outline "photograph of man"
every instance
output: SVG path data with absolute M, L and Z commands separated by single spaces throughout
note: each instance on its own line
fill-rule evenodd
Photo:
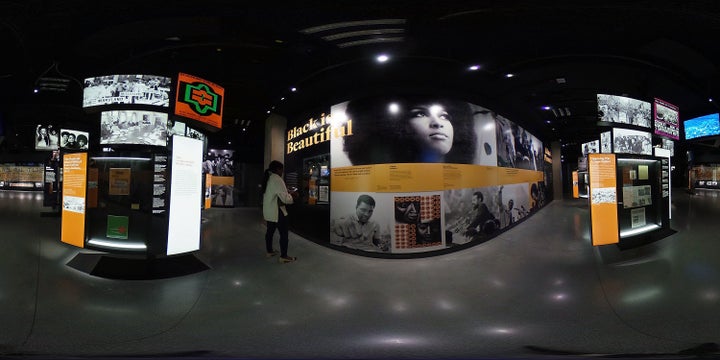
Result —
M 331 220 L 331 226 L 330 243 L 336 245 L 367 251 L 381 251 L 385 252 L 389 251 L 389 234 L 381 234 L 381 229 L 380 224 L 376 221 L 371 219 L 375 211 L 376 203 L 375 199 L 371 196 L 367 194 L 362 194 L 357 197 L 354 213 Z
M 488 187 L 447 190 L 443 192 L 445 230 L 452 234 L 452 244 L 456 245 L 476 241 L 485 241 L 496 234 L 501 225 L 500 217 L 503 210 L 499 205 L 500 201 L 498 198 L 500 187 L 495 185 Z M 514 195 L 515 190 L 509 192 L 507 184 L 503 190 L 503 201 L 506 205 L 509 199 L 513 198 L 513 208 L 520 208 L 519 199 Z M 523 184 L 526 199 L 528 198 L 527 184 Z M 514 187 L 519 185 L 508 185 Z
M 543 147 L 541 141 L 521 127 L 509 120 L 502 117 L 498 116 L 496 121 L 497 157 L 497 166 L 526 169 L 529 170 L 541 171 L 542 167 L 542 161 Z

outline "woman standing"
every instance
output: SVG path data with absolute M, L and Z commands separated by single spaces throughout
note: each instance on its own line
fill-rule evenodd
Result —
M 293 196 L 288 192 L 282 177 L 284 166 L 281 162 L 273 160 L 265 171 L 262 187 L 263 191 L 263 215 L 267 225 L 265 237 L 267 257 L 272 257 L 279 253 L 273 249 L 272 243 L 275 230 L 277 229 L 280 235 L 280 263 L 287 263 L 297 260 L 297 258 L 288 256 L 288 227 L 287 218 L 288 214 L 285 204 L 293 204 Z

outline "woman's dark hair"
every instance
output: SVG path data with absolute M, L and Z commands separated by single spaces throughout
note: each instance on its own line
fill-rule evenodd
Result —
M 265 193 L 270 176 L 270 174 L 275 172 L 279 170 L 281 171 L 284 167 L 284 166 L 281 162 L 274 160 L 269 163 L 268 169 L 265 170 L 263 180 L 261 185 L 263 195 Z
M 353 135 L 344 137 L 344 149 L 353 165 L 360 165 L 386 163 L 406 163 L 423 162 L 419 145 L 408 132 L 407 125 L 410 118 L 409 111 L 418 104 L 435 103 L 442 104 L 451 117 L 451 122 L 453 126 L 454 138 L 451 150 L 445 155 L 444 162 L 449 163 L 473 163 L 477 142 L 470 105 L 465 102 L 435 96 L 415 95 L 407 96 L 384 96 L 368 97 L 355 100 L 349 102 L 345 111 L 349 120 L 353 120 Z M 397 104 L 397 111 L 389 111 L 390 104 Z
M 78 135 L 76 140 L 77 142 L 81 142 L 81 141 L 87 144 L 88 140 L 86 136 L 83 134 L 79 134 L 81 135 Z

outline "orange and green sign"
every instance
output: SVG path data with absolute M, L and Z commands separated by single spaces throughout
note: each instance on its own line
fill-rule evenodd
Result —
M 224 101 L 224 88 L 211 82 L 189 74 L 179 73 L 178 77 L 177 94 L 175 108 L 175 114 L 181 116 L 202 122 L 217 128 L 222 128 L 222 116 Z

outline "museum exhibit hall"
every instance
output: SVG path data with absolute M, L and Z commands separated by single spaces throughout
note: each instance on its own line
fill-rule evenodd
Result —
M 720 4 L 712 1 L 611 1 L 589 4 L 566 1 L 351 1 L 178 2 L 0 1 L 0 34 L 6 55 L 0 58 L 0 348 L 2 359 L 375 359 L 620 358 L 675 359 L 720 357 L 720 80 L 720 48 L 710 39 L 720 31 Z

